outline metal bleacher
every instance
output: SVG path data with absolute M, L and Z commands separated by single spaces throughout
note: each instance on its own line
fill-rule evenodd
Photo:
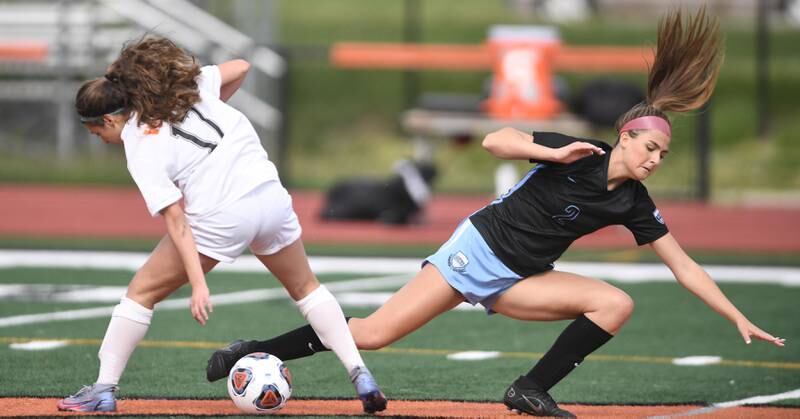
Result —
M 214 63 L 237 57 L 248 59 L 252 64 L 251 77 L 263 81 L 244 85 L 230 102 L 243 112 L 257 128 L 268 148 L 274 149 L 279 146 L 277 139 L 282 129 L 283 116 L 274 94 L 286 71 L 287 65 L 283 57 L 272 49 L 259 45 L 251 38 L 187 0 L 68 0 L 46 1 L 24 0 L 0 0 L 0 101 L 13 103 L 48 102 L 56 105 L 56 125 L 55 149 L 59 158 L 68 159 L 75 153 L 76 137 L 82 135 L 76 126 L 73 104 L 75 91 L 82 81 L 103 74 L 105 68 L 117 55 L 124 43 L 148 33 L 166 36 L 200 59 L 201 63 Z

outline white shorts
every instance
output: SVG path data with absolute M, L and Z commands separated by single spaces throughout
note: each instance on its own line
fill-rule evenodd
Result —
M 231 263 L 249 247 L 254 255 L 268 255 L 276 253 L 300 238 L 302 231 L 297 217 L 293 209 L 291 197 L 279 181 L 269 181 L 260 185 L 239 199 L 215 213 L 201 218 L 186 216 L 192 230 L 198 251 L 202 254 L 222 262 Z

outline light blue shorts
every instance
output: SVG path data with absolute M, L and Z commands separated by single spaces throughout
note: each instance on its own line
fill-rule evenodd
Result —
M 473 305 L 480 304 L 484 306 L 488 314 L 493 314 L 492 307 L 498 298 L 508 289 L 523 278 L 510 269 L 499 260 L 473 225 L 470 220 L 466 218 L 458 227 L 448 241 L 441 246 L 437 252 L 427 258 L 425 262 L 433 264 L 449 284 L 463 295 L 467 302 Z

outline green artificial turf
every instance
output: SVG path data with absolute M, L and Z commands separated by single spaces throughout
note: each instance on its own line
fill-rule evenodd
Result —
M 796 322 L 796 302 L 800 296 L 800 288 L 774 285 L 722 284 L 723 290 L 751 320 L 768 331 L 789 339 L 786 348 L 776 348 L 758 341 L 746 346 L 733 327 L 675 283 L 648 283 L 640 284 L 617 284 L 638 302 L 633 317 L 616 338 L 589 358 L 573 374 L 552 390 L 558 400 L 583 403 L 655 403 L 719 402 L 793 390 L 800 387 L 800 353 L 791 345 L 800 338 L 800 328 Z M 446 313 L 383 351 L 364 352 L 365 359 L 389 396 L 396 399 L 498 400 L 508 383 L 520 374 L 525 373 L 554 340 L 567 322 L 544 323 L 522 322 L 499 316 L 487 316 L 479 311 L 454 311 Z M 122 380 L 121 397 L 226 398 L 225 382 L 207 383 L 204 378 L 205 362 L 212 349 L 236 338 L 266 338 L 305 323 L 291 302 L 284 298 L 268 301 L 217 306 L 207 326 L 198 326 L 185 309 L 156 311 L 145 345 L 137 349 Z M 85 339 L 90 340 L 50 351 L 22 351 L 10 349 L 6 340 L 0 347 L 0 396 L 62 396 L 95 379 L 98 362 L 96 354 L 109 318 L 64 321 L 0 328 L 0 338 Z M 352 389 L 342 368 L 332 353 L 323 353 L 307 359 L 287 362 L 295 378 L 295 398 L 351 398 Z M 0 283 L 29 283 L 125 285 L 129 272 L 35 268 L 0 270 Z M 261 274 L 211 273 L 208 280 L 214 294 L 278 286 L 276 281 Z M 91 307 L 110 307 L 114 303 L 80 304 L 2 301 L 0 317 Z M 693 355 L 716 355 L 732 363 L 700 367 L 674 366 L 668 360 Z M 474 362 L 446 360 L 446 353 L 468 350 L 501 351 L 501 358 Z M 358 277 L 358 275 L 321 276 L 325 283 Z M 347 315 L 364 316 L 373 310 L 345 308 Z M 798 407 L 797 398 L 780 404 Z M 189 296 L 185 288 L 176 297 Z M 750 367 L 737 361 L 750 361 Z

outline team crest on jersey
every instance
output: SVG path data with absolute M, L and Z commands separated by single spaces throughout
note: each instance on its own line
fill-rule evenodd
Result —
M 469 260 L 463 252 L 459 251 L 451 255 L 448 259 L 448 264 L 451 269 L 456 272 L 464 272 L 469 261 Z
M 657 222 L 658 222 L 663 225 L 665 224 L 665 223 L 658 209 L 656 209 L 653 211 L 653 215 Z

